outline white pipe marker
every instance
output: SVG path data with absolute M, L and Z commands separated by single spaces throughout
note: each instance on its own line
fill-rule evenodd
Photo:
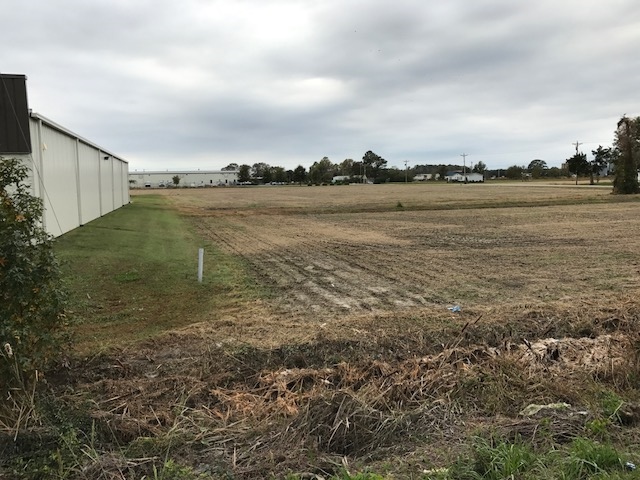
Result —
M 203 274 L 203 268 L 204 252 L 204 248 L 199 248 L 198 253 L 198 282 L 202 284 Z

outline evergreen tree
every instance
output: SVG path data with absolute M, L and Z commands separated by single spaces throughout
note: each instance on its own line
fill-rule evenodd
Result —
M 567 165 L 570 173 L 576 176 L 576 186 L 578 183 L 578 177 L 581 175 L 586 175 L 590 170 L 590 166 L 587 160 L 586 154 L 581 152 L 573 155 L 573 156 L 566 160 Z

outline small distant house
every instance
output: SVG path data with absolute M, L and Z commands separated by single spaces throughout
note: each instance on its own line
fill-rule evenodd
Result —
M 468 173 L 464 174 L 463 172 L 456 171 L 458 172 L 448 172 L 446 176 L 447 182 L 453 182 L 480 183 L 484 182 L 484 178 L 483 174 L 477 173 Z
M 366 184 L 372 183 L 366 176 L 358 175 L 341 175 L 332 177 L 331 184 L 345 183 L 368 183 Z
M 338 183 L 344 183 L 349 182 L 349 181 L 351 177 L 347 175 L 339 175 L 341 176 L 336 176 L 332 177 L 331 183 L 335 184 Z
M 413 177 L 413 181 L 426 181 L 434 179 L 437 180 L 440 178 L 440 174 L 436 173 L 437 174 L 426 173 L 428 174 L 420 174 L 416 175 Z

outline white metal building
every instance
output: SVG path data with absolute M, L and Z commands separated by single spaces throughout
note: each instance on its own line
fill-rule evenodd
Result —
M 128 177 L 128 163 L 114 154 L 84 139 L 38 114 L 31 113 L 30 120 L 32 154 L 24 158 L 31 168 L 33 175 L 32 189 L 34 194 L 44 201 L 44 226 L 53 236 L 58 236 L 121 207 L 129 202 Z
M 58 236 L 129 203 L 128 176 L 128 163 L 114 154 L 75 134 L 43 116 L 26 110 L 26 91 L 19 92 L 20 88 L 24 89 L 26 77 L 18 75 L 0 75 L 0 85 L 4 90 L 4 98 L 0 103 L 0 119 L 5 119 L 0 129 L 0 156 L 20 159 L 31 168 L 31 187 L 34 195 L 42 199 L 44 206 L 43 225 L 52 236 Z M 16 96 L 10 81 L 17 81 L 15 89 L 25 97 L 21 111 L 15 100 Z M 9 125 L 15 116 L 20 122 Z
M 177 187 L 207 187 L 232 186 L 238 184 L 238 172 L 234 170 L 198 171 L 139 171 L 129 172 L 129 182 L 132 188 L 155 188 L 160 187 L 175 186 L 174 177 L 178 177 L 179 181 Z

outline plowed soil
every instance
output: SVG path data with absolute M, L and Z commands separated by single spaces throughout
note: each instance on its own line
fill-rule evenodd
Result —
M 461 307 L 518 305 L 580 298 L 589 302 L 597 297 L 640 286 L 637 253 L 640 241 L 629 238 L 629 231 L 637 231 L 640 224 L 635 203 L 595 203 L 610 198 L 609 190 L 510 186 L 453 186 L 435 187 L 407 186 L 289 187 L 166 192 L 186 214 L 194 216 L 202 234 L 223 251 L 243 258 L 259 282 L 271 288 L 275 305 L 313 320 L 328 315 L 345 315 L 369 311 L 409 311 L 423 308 L 439 310 L 459 303 Z M 554 200 L 566 204 L 540 207 L 530 206 Z M 500 207 L 507 200 L 525 207 Z M 492 208 L 468 208 L 489 201 Z M 316 203 L 306 196 L 315 194 Z

